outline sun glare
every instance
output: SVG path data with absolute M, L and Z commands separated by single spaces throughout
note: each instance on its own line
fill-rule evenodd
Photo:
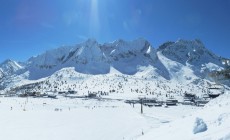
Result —
M 91 0 L 91 7 L 90 22 L 90 31 L 91 37 L 96 37 L 98 35 L 100 28 L 99 18 L 98 5 L 98 0 Z

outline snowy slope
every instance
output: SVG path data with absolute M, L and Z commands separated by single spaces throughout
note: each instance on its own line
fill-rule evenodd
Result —
M 82 73 L 98 74 L 103 73 L 108 73 L 109 71 L 109 66 L 107 62 L 105 57 L 99 47 L 99 44 L 94 40 L 89 39 L 85 42 L 75 45 L 77 46 L 69 47 L 64 47 L 53 50 L 48 51 L 45 53 L 33 58 L 29 59 L 27 67 L 30 73 L 30 79 L 37 79 L 49 76 L 55 72 L 56 71 L 66 67 L 75 67 L 75 70 Z
M 216 70 L 220 70 L 226 67 L 224 66 L 222 62 L 222 58 L 217 56 L 210 51 L 205 48 L 203 43 L 199 40 L 190 40 L 192 41 L 186 40 L 179 40 L 175 42 L 168 42 L 162 45 L 158 48 L 158 52 L 169 59 L 175 62 L 179 63 L 183 66 L 186 66 L 193 71 L 193 73 L 199 77 L 203 78 L 207 78 L 209 72 Z
M 60 91 L 66 91 L 73 90 L 78 92 L 78 96 L 83 96 L 88 95 L 89 92 L 102 92 L 107 94 L 101 96 L 105 98 L 120 99 L 137 99 L 141 96 L 145 96 L 151 98 L 157 98 L 164 101 L 170 97 L 176 97 L 179 101 L 183 101 L 183 96 L 185 92 L 189 93 L 193 93 L 199 96 L 206 93 L 207 88 L 210 82 L 205 80 L 201 80 L 196 84 L 189 82 L 183 82 L 171 80 L 167 80 L 161 76 L 157 76 L 157 72 L 150 66 L 148 67 L 140 67 L 139 72 L 134 75 L 126 75 L 121 73 L 112 67 L 110 74 L 93 75 L 76 72 L 74 67 L 64 68 L 56 72 L 52 75 L 46 78 L 29 82 L 30 81 L 22 80 L 27 82 L 23 84 L 21 81 L 14 81 L 15 86 L 12 90 L 19 94 L 23 93 L 26 90 L 44 93 L 48 91 L 54 92 L 56 94 Z
M 12 60 L 8 60 L 4 61 L 4 62 L 0 64 L 0 90 L 4 89 L 7 85 L 11 85 L 9 84 L 13 81 L 9 79 L 13 78 L 11 79 L 16 79 L 17 76 L 24 72 L 24 66 L 23 66 L 16 62 Z M 20 80 L 22 80 L 21 77 Z
M 5 76 L 14 74 L 15 73 L 24 68 L 19 64 L 16 62 L 12 60 L 7 60 L 5 61 L 4 62 L 0 64 L 0 78 L 1 76 L 1 75 L 5 75 Z
M 159 127 L 163 122 L 172 121 L 179 117 L 194 111 L 195 109 L 191 107 L 180 106 L 173 108 L 144 108 L 145 115 L 140 114 L 140 105 L 131 106 L 122 101 L 114 100 L 102 100 L 88 99 L 90 100 L 82 99 L 69 99 L 64 97 L 53 100 L 48 98 L 21 98 L 13 97 L 9 98 L 5 97 L 6 98 L 0 98 L 0 120 L 0 139 L 7 140 L 14 140 L 18 139 L 21 140 L 62 140 L 103 140 L 134 140 L 145 133 L 151 128 Z
M 142 140 L 155 139 L 230 139 L 229 125 L 230 123 L 229 101 L 230 97 L 228 93 L 212 101 L 205 107 L 200 109 L 194 113 L 187 114 L 189 111 L 198 109 L 198 107 L 181 105 L 167 108 L 159 107 L 148 108 L 144 106 L 144 114 L 140 114 L 140 106 L 125 104 L 123 100 L 132 99 L 139 99 L 140 97 L 155 98 L 160 101 L 165 101 L 172 97 L 182 103 L 184 93 L 190 93 L 200 97 L 207 93 L 207 88 L 214 83 L 209 76 L 209 72 L 215 70 L 221 70 L 225 68 L 226 64 L 229 65 L 229 60 L 217 56 L 207 50 L 201 42 L 197 40 L 191 41 L 180 40 L 176 42 L 169 42 L 161 46 L 156 50 L 152 47 L 149 42 L 143 39 L 139 39 L 131 41 L 118 40 L 110 43 L 100 44 L 94 40 L 90 39 L 85 42 L 72 46 L 63 47 L 48 51 L 35 57 L 30 58 L 27 62 L 19 63 L 12 61 L 6 61 L 0 65 L 0 95 L 11 93 L 21 94 L 27 92 L 37 92 L 41 94 L 48 93 L 57 95 L 58 99 L 54 100 L 45 97 L 39 98 L 21 98 L 13 97 L 9 98 L 5 97 L 0 99 L 0 110 L 1 114 L 0 119 L 1 126 L 0 139 L 84 139 L 115 139 L 138 139 Z M 92 92 L 99 93 L 99 100 L 83 98 L 78 99 Z M 75 91 L 77 92 L 70 97 L 79 97 L 74 99 L 70 99 L 62 92 Z M 230 91 L 226 85 L 226 92 Z M 24 132 L 31 132 L 25 135 Z M 229 79 L 225 79 L 228 84 Z M 13 130 L 14 135 L 11 135 Z
M 229 109 L 230 105 L 229 101 L 230 97 L 230 94 L 225 94 L 213 100 L 209 103 L 203 108 L 195 112 L 190 115 L 184 116 L 183 118 L 176 120 L 171 123 L 164 125 L 160 128 L 154 129 L 148 133 L 144 136 L 139 138 L 138 140 L 152 140 L 150 139 L 159 140 L 165 140 L 172 139 L 183 140 L 185 139 L 190 140 L 194 139 L 199 140 L 229 140 L 230 138 L 230 113 Z M 202 121 L 198 124 L 196 124 L 197 117 L 199 121 L 200 120 Z
M 3 78 L 4 74 L 2 69 L 0 69 L 0 79 Z
M 189 41 L 183 40 L 179 40 L 176 42 L 169 42 L 162 45 L 156 50 L 150 44 L 147 40 L 142 39 L 138 39 L 131 41 L 117 40 L 111 43 L 99 44 L 96 40 L 90 39 L 74 46 L 66 46 L 51 50 L 37 56 L 31 58 L 26 62 L 19 64 L 13 61 L 6 61 L 0 65 L 0 83 L 1 89 L 13 87 L 24 84 L 37 83 L 36 80 L 41 81 L 42 77 L 44 82 L 48 79 L 57 79 L 56 73 L 62 73 L 62 75 L 67 75 L 68 71 L 72 71 L 73 74 L 66 79 L 60 78 L 59 81 L 67 81 L 67 84 L 72 82 L 73 77 L 83 77 L 83 82 L 90 90 L 96 87 L 99 89 L 104 89 L 104 86 L 99 86 L 94 83 L 86 85 L 86 83 L 98 80 L 102 85 L 104 84 L 113 89 L 117 88 L 118 84 L 122 84 L 123 85 L 121 89 L 117 90 L 117 93 L 131 93 L 133 85 L 139 86 L 139 84 L 144 85 L 138 93 L 145 93 L 144 88 L 146 87 L 144 84 L 148 84 L 148 91 L 155 91 L 156 93 L 165 95 L 173 90 L 181 94 L 185 91 L 194 92 L 193 86 L 196 86 L 200 95 L 203 91 L 210 84 L 212 79 L 208 76 L 210 71 L 224 69 L 225 65 L 229 63 L 228 59 L 222 59 L 209 51 L 204 46 L 199 40 Z M 183 90 L 178 90 L 177 87 L 173 87 L 172 85 L 181 85 Z M 79 82 L 77 78 L 74 79 L 73 82 Z M 164 89 L 159 89 L 159 83 Z M 56 86 L 52 83 L 51 89 Z M 116 80 L 117 84 L 112 83 Z M 64 89 L 69 90 L 66 86 Z M 171 87 L 167 89 L 167 91 L 165 87 Z
M 158 51 L 161 51 L 163 55 L 164 55 L 172 60 L 176 61 L 185 65 L 187 63 L 194 65 L 194 64 L 199 65 L 206 63 L 211 62 L 218 65 L 221 65 L 220 57 L 217 56 L 205 48 L 204 44 L 199 40 L 181 40 L 181 39 L 179 40 L 171 43 L 165 44 L 159 47 Z
M 102 45 L 95 40 L 90 39 L 85 42 L 78 44 L 73 47 L 64 47 L 53 50 L 48 51 L 45 53 L 29 59 L 27 63 L 27 68 L 30 73 L 30 79 L 37 79 L 48 76 L 52 74 L 56 71 L 66 67 L 75 67 L 75 70 L 81 73 L 90 74 L 105 74 L 109 73 L 111 66 L 123 73 L 128 74 L 135 74 L 138 70 L 138 66 L 144 66 L 153 65 L 157 60 L 156 52 L 146 40 L 142 39 L 138 39 L 133 41 L 127 42 L 120 40 Z
M 158 59 L 156 54 L 156 50 L 152 47 L 148 41 L 143 39 L 139 39 L 132 41 L 125 41 L 120 39 L 115 41 L 111 43 L 104 44 L 101 48 L 111 63 L 112 66 L 119 71 L 124 74 L 127 74 L 132 75 L 138 72 L 138 67 L 141 66 L 147 66 L 151 65 L 152 66 L 157 63 L 158 63 Z

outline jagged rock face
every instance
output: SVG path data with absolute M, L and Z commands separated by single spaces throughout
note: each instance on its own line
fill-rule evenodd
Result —
M 186 63 L 196 65 L 194 64 L 198 65 L 206 63 L 216 61 L 213 63 L 217 63 L 220 64 L 219 58 L 215 55 L 205 48 L 202 42 L 198 40 L 191 41 L 183 40 L 179 40 L 176 42 L 170 42 L 166 43 L 159 47 L 159 51 L 161 51 L 163 55 L 164 55 L 170 59 L 181 63 L 185 65 Z
M 225 65 L 226 68 L 229 69 L 230 69 L 230 59 L 222 58 L 222 64 Z
M 119 40 L 115 41 L 112 43 L 105 44 L 101 47 L 108 60 L 110 61 L 112 66 L 119 71 L 125 74 L 134 74 L 138 71 L 138 67 L 136 66 L 145 66 L 152 65 L 157 61 L 157 57 L 156 52 L 151 46 L 149 42 L 143 39 L 139 39 L 129 42 L 127 42 L 123 40 Z
M 99 44 L 94 40 L 88 40 L 88 41 L 81 45 L 80 46 L 77 50 L 73 56 L 73 58 L 67 62 L 67 65 L 72 66 L 74 66 L 76 71 L 83 73 L 92 74 L 104 74 L 109 73 L 110 67 L 106 57 L 100 48 L 100 44 Z M 72 63 L 75 62 L 75 64 Z
M 50 75 L 56 71 L 66 67 L 75 67 L 75 70 L 82 73 L 93 74 L 104 74 L 109 72 L 109 68 L 110 68 L 109 64 L 107 62 L 106 58 L 100 48 L 100 44 L 99 44 L 94 40 L 89 39 L 87 41 L 72 47 L 64 47 L 53 50 L 48 51 L 45 53 L 36 57 L 29 59 L 28 64 L 28 69 L 30 72 L 30 79 L 38 79 L 44 77 L 46 77 Z
M 3 71 L 0 69 L 0 79 L 2 79 L 4 75 Z
M 209 73 L 209 77 L 212 78 L 213 81 L 217 81 L 221 83 L 225 83 L 223 84 L 230 86 L 230 81 L 229 83 L 230 79 L 230 68 L 225 69 L 220 71 L 213 71 Z
M 55 67 L 57 67 L 61 65 L 65 66 L 67 65 L 82 64 L 86 64 L 91 61 L 102 61 L 106 58 L 103 56 L 103 52 L 100 50 L 99 45 L 95 40 L 87 40 L 86 42 L 79 44 L 78 44 L 75 46 L 66 47 L 62 47 L 57 49 L 48 51 L 43 54 L 39 55 L 35 57 L 30 58 L 28 62 L 28 66 L 32 67 L 36 67 L 42 69 L 51 69 Z
M 4 61 L 4 62 L 0 64 L 0 90 L 4 89 L 5 87 L 5 86 L 9 85 L 10 81 L 9 79 L 8 81 L 8 78 L 15 75 L 16 77 L 16 75 L 20 75 L 24 70 L 24 67 L 18 63 L 14 61 L 10 60 L 8 60 Z
M 4 61 L 4 62 L 0 64 L 0 77 L 11 75 L 17 72 L 22 69 L 24 68 L 21 66 L 21 65 L 14 61 L 10 60 L 8 60 Z
M 67 46 L 48 51 L 35 57 L 30 58 L 26 63 L 17 63 L 11 60 L 6 61 L 0 65 L 0 74 L 1 82 L 3 77 L 7 78 L 13 75 L 18 76 L 22 75 L 31 81 L 50 76 L 54 73 L 64 68 L 73 67 L 76 72 L 95 75 L 102 74 L 108 74 L 114 68 L 119 72 L 123 74 L 133 75 L 139 72 L 146 71 L 142 69 L 148 69 L 146 74 L 150 77 L 162 77 L 165 79 L 170 80 L 176 77 L 176 79 L 187 79 L 182 77 L 187 77 L 188 80 L 193 78 L 188 78 L 187 73 L 191 74 L 203 79 L 204 78 L 209 79 L 209 74 L 211 71 L 222 70 L 227 65 L 229 65 L 229 59 L 224 59 L 215 55 L 205 48 L 201 41 L 197 40 L 189 41 L 183 40 L 179 40 L 175 42 L 167 42 L 162 45 L 156 50 L 152 47 L 149 42 L 143 39 L 138 39 L 131 41 L 117 40 L 111 43 L 99 44 L 96 40 L 90 39 L 85 42 L 72 46 Z
M 217 56 L 205 48 L 203 44 L 200 40 L 186 41 L 188 40 L 179 40 L 176 42 L 168 42 L 159 47 L 158 51 L 160 51 L 163 55 L 171 60 L 178 62 L 186 66 L 192 67 L 191 68 L 197 76 L 204 78 L 208 76 L 207 73 L 208 73 L 214 70 L 220 70 L 225 67 L 222 63 L 222 58 Z
M 42 69 L 50 69 L 64 62 L 66 58 L 66 54 L 69 52 L 70 52 L 71 47 L 62 47 L 60 48 L 52 50 L 48 51 L 47 51 L 43 54 L 39 55 L 35 57 L 30 58 L 27 63 L 27 66 L 30 67 L 36 67 Z
M 75 45 L 77 46 L 63 47 L 53 50 L 48 51 L 43 54 L 30 58 L 27 63 L 27 68 L 30 72 L 30 79 L 37 79 L 51 75 L 52 73 L 65 67 L 74 67 L 77 72 L 89 74 L 106 74 L 110 72 L 110 67 L 113 67 L 122 73 L 127 74 L 135 74 L 138 70 L 138 66 L 144 66 L 153 65 L 157 61 L 157 57 L 156 52 L 151 46 L 149 42 L 143 39 L 139 39 L 132 41 L 128 42 L 121 40 L 114 41 L 113 43 L 109 43 L 101 45 L 96 40 L 90 39 L 85 42 Z
M 66 53 L 67 55 L 71 48 L 72 47 L 63 47 L 47 51 L 44 53 L 34 57 L 30 58 L 26 63 L 26 68 L 29 72 L 29 79 L 37 79 L 49 76 L 50 75 L 56 71 L 58 66 L 59 66 L 63 63 L 66 58 Z
M 110 50 L 109 57 L 111 57 L 113 61 L 118 61 L 115 59 L 119 59 L 134 57 L 138 56 L 143 55 L 147 57 L 149 57 L 149 59 L 155 60 L 157 58 L 155 50 L 153 49 L 148 41 L 142 39 L 138 39 L 131 42 L 126 42 L 122 40 L 115 41 L 115 42 L 110 45 L 111 46 L 115 46 L 111 52 Z

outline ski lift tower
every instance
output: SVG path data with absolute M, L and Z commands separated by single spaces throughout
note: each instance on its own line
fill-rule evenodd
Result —
M 143 99 L 145 99 L 147 98 L 143 95 L 141 95 L 137 98 L 139 98 L 141 106 L 141 114 L 143 114 Z

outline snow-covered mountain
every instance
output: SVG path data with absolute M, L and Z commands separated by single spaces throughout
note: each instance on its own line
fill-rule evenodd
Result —
M 2 78 L 4 76 L 8 76 L 14 74 L 16 74 L 18 71 L 23 69 L 23 66 L 22 66 L 18 63 L 12 60 L 8 60 L 4 61 L 4 62 L 0 64 L 0 78 Z
M 153 66 L 161 64 L 158 60 L 155 49 L 151 46 L 149 42 L 143 39 L 138 39 L 133 41 L 127 42 L 122 40 L 118 40 L 111 43 L 108 43 L 101 45 L 96 40 L 90 39 L 85 42 L 76 45 L 71 47 L 63 47 L 45 52 L 45 53 L 29 59 L 26 67 L 30 74 L 28 78 L 33 80 L 46 77 L 63 68 L 68 67 L 74 67 L 77 72 L 96 75 L 97 74 L 108 74 L 110 71 L 110 66 L 116 69 L 120 72 L 124 74 L 132 75 L 138 72 L 139 66 L 146 66 L 151 65 Z M 160 71 L 166 71 L 165 69 Z
M 157 65 L 159 62 L 158 58 L 156 54 L 156 50 L 151 46 L 149 42 L 143 39 L 138 39 L 130 42 L 122 40 L 117 40 L 111 43 L 107 43 L 102 46 L 101 45 L 101 49 L 110 63 L 110 65 L 119 71 L 124 74 L 132 75 L 138 72 L 139 70 L 138 68 L 141 66 L 148 66 L 150 65 L 154 67 L 158 68 Z M 162 71 L 166 71 L 164 70 L 162 69 Z
M 212 82 L 212 80 L 209 76 L 209 73 L 213 71 L 219 71 L 224 69 L 230 64 L 228 59 L 217 56 L 204 47 L 201 41 L 197 40 L 187 41 L 189 40 L 179 40 L 175 42 L 166 42 L 157 49 L 154 49 L 148 41 L 144 39 L 138 39 L 131 41 L 117 40 L 111 43 L 99 44 L 95 39 L 90 39 L 82 43 L 72 46 L 65 46 L 52 50 L 47 51 L 44 53 L 34 57 L 32 57 L 27 61 L 20 64 L 12 60 L 8 60 L 0 64 L 0 81 L 1 89 L 13 87 L 20 85 L 39 82 L 43 79 L 51 81 L 58 78 L 64 79 L 67 83 L 73 79 L 78 80 L 76 79 L 86 78 L 82 84 L 87 87 L 89 86 L 87 83 L 83 84 L 88 79 L 102 79 L 98 81 L 106 84 L 105 80 L 107 79 L 107 83 L 112 89 L 114 80 L 118 78 L 118 84 L 121 83 L 125 86 L 121 79 L 125 79 L 134 85 L 141 82 L 146 84 L 150 81 L 153 82 L 151 89 L 156 89 L 153 87 L 162 83 L 168 86 L 174 82 L 177 84 L 183 83 L 185 85 L 198 85 L 203 86 L 205 81 Z M 75 71 L 71 75 L 67 76 L 70 71 Z M 98 84 L 92 83 L 91 87 L 95 87 Z M 226 85 L 230 83 L 225 81 Z M 61 75 L 56 74 L 61 73 Z
M 89 39 L 87 41 L 72 47 L 63 47 L 53 50 L 48 51 L 43 54 L 30 58 L 27 63 L 27 68 L 30 73 L 29 78 L 30 79 L 36 79 L 43 78 L 49 76 L 55 72 L 56 71 L 66 67 L 75 67 L 75 70 L 81 73 L 94 74 L 104 74 L 109 73 L 109 65 L 107 62 L 107 60 L 104 55 L 100 48 L 100 44 L 99 44 L 94 40 Z
M 132 41 L 117 40 L 111 43 L 99 44 L 96 40 L 90 39 L 85 42 L 72 46 L 65 46 L 55 49 L 47 51 L 37 56 L 31 57 L 27 62 L 19 62 L 8 60 L 0 64 L 0 87 L 1 105 L 1 124 L 5 124 L 7 119 L 7 125 L 1 125 L 5 131 L 0 131 L 1 137 L 9 139 L 27 139 L 36 137 L 38 139 L 50 138 L 54 136 L 54 139 L 111 139 L 112 134 L 114 139 L 136 139 L 140 140 L 153 139 L 188 139 L 230 139 L 229 129 L 230 119 L 229 103 L 230 95 L 230 59 L 219 57 L 205 48 L 201 41 L 197 40 L 179 40 L 175 42 L 168 42 L 161 45 L 158 49 L 154 49 L 148 41 L 143 39 L 139 39 Z M 158 103 L 164 102 L 165 107 L 151 107 L 152 103 L 147 106 L 143 106 L 133 103 L 144 97 L 151 99 L 156 99 Z M 199 102 L 208 102 L 207 95 L 211 89 L 212 86 L 212 93 L 219 93 L 225 91 L 225 94 L 221 95 L 201 108 L 191 105 L 195 104 L 199 106 Z M 165 106 L 172 98 L 181 103 L 177 106 Z M 187 95 L 191 96 L 196 95 L 197 99 L 188 102 Z M 21 129 L 13 135 L 9 135 L 12 133 L 12 127 Z M 88 98 L 89 93 L 96 94 L 97 98 Z M 66 128 L 73 130 L 68 133 L 61 133 Z M 24 132 L 29 132 L 26 138 L 21 134 Z M 71 125 L 74 120 L 79 125 Z M 53 135 L 53 131 L 58 132 L 57 135 Z M 82 132 L 83 128 L 90 130 Z M 112 122 L 110 126 L 108 128 L 108 122 Z M 50 127 L 43 127 L 46 123 Z M 27 99 L 17 97 L 29 97 Z M 29 127 L 31 124 L 37 127 Z M 226 85 L 215 85 L 221 83 Z M 55 100 L 48 98 L 58 98 Z M 92 134 L 87 137 L 88 133 Z M 101 136 L 100 132 L 104 132 Z
M 224 59 L 218 56 L 217 56 L 207 49 L 205 47 L 203 43 L 199 40 L 187 41 L 189 40 L 179 40 L 175 42 L 168 42 L 164 44 L 159 47 L 158 52 L 160 53 L 169 59 L 182 64 L 183 66 L 187 66 L 191 69 L 192 69 L 194 74 L 200 77 L 205 78 L 209 72 L 216 70 L 220 70 L 226 67 L 225 66 L 222 62 L 223 60 Z
M 200 40 L 195 40 L 191 41 L 187 40 L 180 40 L 182 39 L 178 40 L 179 41 L 164 44 L 161 46 L 160 46 L 158 50 L 161 51 L 163 55 L 164 55 L 170 59 L 176 61 L 185 65 L 186 63 L 194 65 L 200 65 L 202 64 L 211 62 L 217 64 L 217 65 L 221 65 L 220 57 L 218 57 L 205 48 L 203 44 Z

